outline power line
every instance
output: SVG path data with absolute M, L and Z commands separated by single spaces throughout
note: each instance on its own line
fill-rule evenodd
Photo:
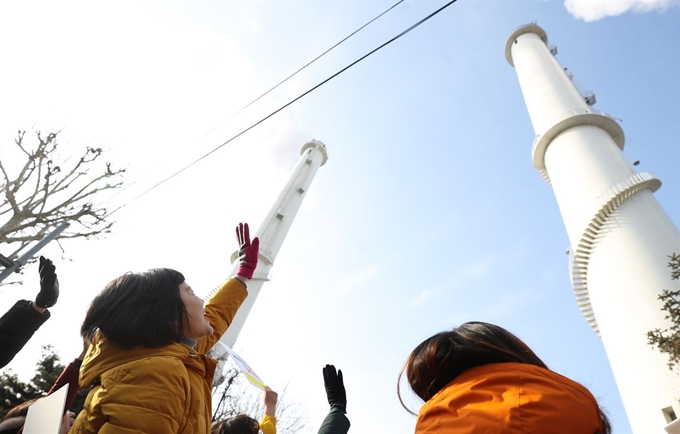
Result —
M 399 1 L 360 27 L 338 42 L 313 59 L 309 62 L 285 78 L 265 92 L 250 102 L 233 113 L 227 118 L 194 140 L 194 143 L 199 141 L 236 116 L 244 110 L 271 92 L 322 57 L 369 25 L 403 2 L 405 0 L 399 0 Z M 110 214 L 112 214 L 145 194 L 158 185 L 155 186 L 117 208 Z M 160 182 L 165 182 L 166 180 Z
M 331 47 L 303 66 L 285 78 L 265 92 L 235 112 L 226 119 L 196 139 L 197 141 L 203 138 L 224 124 L 250 106 L 274 90 L 294 76 L 334 49 L 335 48 L 366 27 L 403 2 L 405 0 L 399 0 L 399 1 L 369 21 L 354 31 Z
M 458 0 L 450 0 L 448 3 L 428 15 L 408 28 L 381 45 L 367 53 L 332 75 L 295 98 L 230 138 L 218 146 L 176 172 L 162 180 L 156 184 L 114 210 L 110 214 L 114 213 L 158 187 L 196 164 L 231 142 L 281 111 L 315 90 L 376 52 L 400 38 L 430 19 L 457 1 Z

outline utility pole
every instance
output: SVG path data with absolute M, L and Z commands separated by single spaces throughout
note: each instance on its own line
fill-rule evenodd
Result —
M 48 234 L 24 254 L 15 261 L 12 261 L 5 257 L 0 255 L 0 264 L 6 267 L 0 274 L 0 283 L 2 281 L 14 272 L 18 272 L 22 266 L 47 244 L 54 239 L 69 226 L 69 222 L 62 222 L 55 230 Z
M 658 296 L 664 288 L 680 289 L 680 281 L 672 281 L 666 265 L 670 254 L 677 253 L 680 246 L 680 233 L 652 193 L 662 186 L 660 180 L 651 172 L 637 173 L 623 154 L 624 131 L 612 117 L 591 107 L 596 102 L 593 94 L 581 94 L 573 82 L 573 76 L 554 59 L 557 50 L 547 45 L 548 39 L 544 30 L 535 23 L 516 29 L 507 40 L 505 48 L 506 59 L 515 69 L 535 134 L 532 152 L 534 166 L 553 189 L 571 243 L 569 265 L 572 284 L 578 305 L 587 321 L 602 340 L 630 423 L 635 433 L 657 433 L 680 415 L 680 382 L 676 374 L 669 370 L 664 355 L 647 343 L 647 331 L 670 328 L 670 321 L 665 319 Z

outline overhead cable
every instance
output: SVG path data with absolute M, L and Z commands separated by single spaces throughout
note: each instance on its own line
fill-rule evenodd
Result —
M 446 4 L 417 22 L 408 28 L 381 45 L 362 56 L 337 72 L 333 74 L 297 97 L 272 112 L 250 126 L 244 129 L 207 153 L 195 160 L 176 172 L 172 174 L 114 210 L 110 214 L 114 213 L 158 187 L 191 167 L 201 161 L 239 137 L 257 126 L 310 93 L 376 52 L 400 38 L 430 19 L 457 1 L 458 0 L 450 0 Z
M 297 70 L 285 78 L 265 92 L 235 112 L 222 122 L 205 133 L 196 140 L 197 141 L 203 138 L 210 133 L 224 124 L 250 106 L 274 90 L 294 76 L 334 49 L 335 48 L 366 27 L 403 2 L 405 0 L 399 0 L 399 1 L 369 21 L 354 31 L 331 47 Z

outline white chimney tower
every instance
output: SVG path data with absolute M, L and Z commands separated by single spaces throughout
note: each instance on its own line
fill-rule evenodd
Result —
M 662 185 L 653 173 L 645 172 L 636 173 L 623 155 L 624 137 L 622 129 L 612 117 L 591 107 L 595 102 L 594 94 L 582 94 L 573 82 L 573 76 L 555 60 L 556 48 L 547 46 L 547 34 L 534 23 L 519 28 L 510 35 L 505 47 L 506 60 L 515 68 L 535 134 L 532 151 L 533 164 L 547 183 L 552 186 L 570 241 L 570 269 L 573 288 L 577 302 L 588 323 L 601 337 L 630 423 L 635 433 L 658 433 L 680 414 L 680 380 L 667 366 L 668 358 L 647 343 L 647 332 L 656 328 L 666 329 L 670 326 L 657 297 L 663 289 L 678 289 L 680 282 L 671 280 L 668 255 L 680 252 L 680 233 L 652 193 Z
M 301 156 L 291 174 L 290 178 L 255 234 L 251 234 L 251 239 L 257 236 L 260 240 L 259 261 L 253 277 L 248 283 L 248 296 L 239 309 L 232 323 L 220 341 L 232 349 L 254 304 L 264 283 L 268 280 L 270 270 L 317 171 L 319 167 L 324 165 L 328 158 L 325 145 L 319 141 L 313 140 L 301 146 Z M 238 266 L 237 260 L 238 250 L 232 254 L 231 259 L 234 264 L 231 276 L 235 273 Z M 214 349 L 218 358 L 223 354 L 218 345 Z M 212 291 L 205 299 L 209 299 L 216 291 Z

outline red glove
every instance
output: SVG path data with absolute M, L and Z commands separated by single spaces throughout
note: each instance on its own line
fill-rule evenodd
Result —
M 240 247 L 239 250 L 239 265 L 236 272 L 236 275 L 245 277 L 251 279 L 258 263 L 259 243 L 259 238 L 255 237 L 251 244 L 248 224 L 239 223 L 238 227 L 236 227 L 236 231 L 237 241 Z

